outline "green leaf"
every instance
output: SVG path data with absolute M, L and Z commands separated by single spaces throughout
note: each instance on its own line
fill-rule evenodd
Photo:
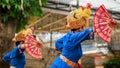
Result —
M 11 6 L 9 5 L 7 5 L 7 7 L 10 11 Z
M 42 12 L 43 13 L 41 9 L 35 8 L 34 7 L 33 14 L 35 16 L 41 16 Z
M 6 3 L 9 3 L 9 0 L 5 0 Z
M 29 17 L 29 13 L 25 11 L 23 13 L 24 18 L 25 18 Z
M 46 6 L 47 5 L 46 0 L 41 0 L 42 4 L 42 6 Z
M 17 8 L 17 4 L 15 4 L 14 8 L 15 6 L 15 10 Z
M 4 4 L 2 4 L 2 8 L 5 8 L 6 5 Z
M 8 20 L 8 16 L 7 15 L 3 15 L 2 18 L 3 22 L 6 22 Z
M 14 18 L 16 17 L 16 15 L 14 11 L 11 11 L 10 14 L 11 17 Z

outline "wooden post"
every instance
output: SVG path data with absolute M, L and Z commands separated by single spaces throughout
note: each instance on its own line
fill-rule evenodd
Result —
M 69 0 L 69 5 L 70 10 L 71 12 L 72 8 L 71 0 Z
M 52 31 L 50 31 L 50 47 L 52 47 Z
M 57 0 L 56 7 L 57 9 L 59 6 L 59 0 Z
M 52 31 L 51 30 L 52 26 L 49 26 L 50 28 L 49 32 L 50 30 L 50 47 L 52 47 Z M 53 20 L 52 18 L 53 18 L 51 14 L 50 22 L 54 21 Z
M 79 8 L 79 0 L 76 0 L 77 4 L 76 5 L 77 8 Z

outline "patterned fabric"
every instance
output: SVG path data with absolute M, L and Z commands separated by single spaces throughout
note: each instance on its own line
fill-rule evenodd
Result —
M 115 26 L 115 22 L 110 15 L 104 5 L 101 5 L 96 11 L 94 17 L 94 30 L 101 39 L 106 42 L 110 42 L 110 38 L 112 33 L 112 28 L 114 24 Z
M 42 59 L 42 44 L 39 42 L 37 40 L 32 34 L 28 34 L 26 37 L 25 42 L 24 40 L 25 50 L 29 56 L 30 55 L 32 57 L 37 59 L 40 60 Z

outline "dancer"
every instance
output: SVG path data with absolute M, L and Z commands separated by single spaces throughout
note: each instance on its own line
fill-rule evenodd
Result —
M 25 39 L 27 34 L 30 33 L 32 34 L 33 30 L 34 32 L 34 27 L 30 27 L 29 29 L 20 31 L 12 40 L 14 42 L 15 42 L 16 47 L 12 50 L 3 56 L 2 59 L 4 62 L 10 62 L 10 68 L 24 68 L 26 61 L 24 53 L 25 48 L 24 43 Z
M 65 35 L 61 38 L 56 41 L 55 46 L 58 51 L 62 51 L 61 52 L 60 56 L 57 57 L 50 66 L 49 68 L 81 68 L 78 65 L 78 60 L 81 58 L 82 54 L 81 43 L 86 40 L 94 39 L 94 36 L 93 29 L 88 28 L 87 30 L 86 27 L 86 23 L 90 16 L 91 10 L 90 11 L 91 5 L 88 3 L 85 9 L 83 6 L 80 6 L 80 8 L 75 10 L 71 12 L 70 13 L 67 17 L 67 22 L 66 27 L 72 30 L 70 31 Z
M 16 48 L 15 48 L 11 51 L 4 55 L 2 59 L 3 59 L 4 62 L 10 62 L 10 68 L 24 68 L 24 66 L 26 62 L 26 61 L 24 53 L 24 43 L 23 45 L 24 41 L 17 41 L 15 42 L 16 44 Z

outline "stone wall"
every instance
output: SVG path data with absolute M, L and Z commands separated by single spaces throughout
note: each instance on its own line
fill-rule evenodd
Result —
M 5 23 L 4 24 L 1 20 L 1 15 L 0 17 L 0 58 L 1 58 L 3 55 L 11 50 L 12 50 L 14 43 L 13 45 L 12 38 L 14 37 L 16 26 L 16 21 L 15 21 L 12 19 L 7 19 L 9 20 Z M 0 63 L 0 68 L 8 68 L 8 64 L 6 64 L 2 63 L 2 60 L 0 59 Z M 13 26 L 13 24 L 14 24 L 14 25 Z
M 94 57 L 88 56 L 83 56 L 81 59 L 81 64 L 82 68 L 95 68 L 95 66 Z

